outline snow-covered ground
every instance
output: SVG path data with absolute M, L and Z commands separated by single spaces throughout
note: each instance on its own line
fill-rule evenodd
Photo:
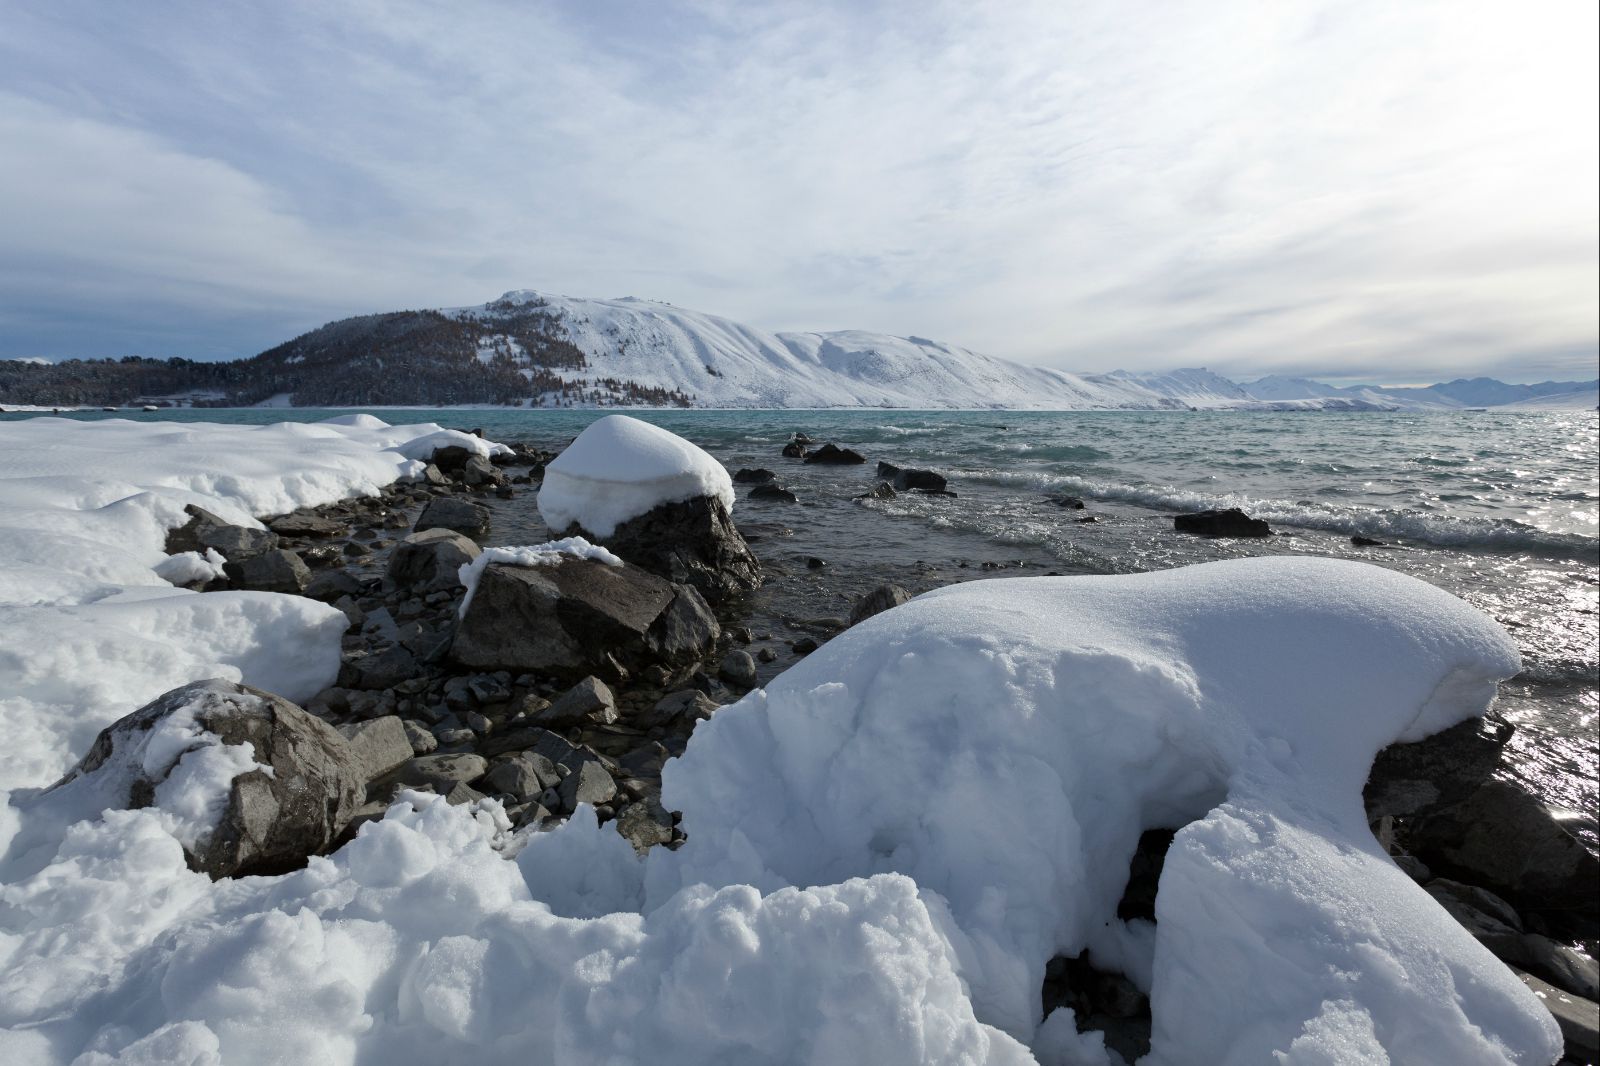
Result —
M 94 729 L 161 691 L 203 676 L 229 676 L 300 698 L 331 679 L 344 618 L 314 602 L 270 594 L 178 592 L 155 577 L 163 531 L 190 501 L 235 519 L 369 490 L 407 471 L 439 431 L 356 416 L 333 425 L 229 427 L 48 420 L 0 425 L 0 446 L 17 461 L 1 474 L 0 708 L 24 755 L 7 764 L 0 816 L 0 1062 L 27 1064 L 196 1063 L 987 1063 L 1104 1066 L 1111 1055 L 1062 1013 L 1036 1017 L 1045 961 L 1083 949 L 1150 991 L 1156 1028 L 1149 1063 L 1553 1063 L 1562 1046 L 1551 1017 L 1530 993 L 1387 858 L 1366 829 L 1360 793 L 1374 751 L 1481 713 L 1519 662 L 1494 622 L 1434 587 L 1373 566 L 1304 558 L 1258 558 L 1127 577 L 989 580 L 936 591 L 847 631 L 770 686 L 715 714 L 664 774 L 664 803 L 682 811 L 687 844 L 643 859 L 586 808 L 555 833 L 515 836 L 496 802 L 458 807 L 412 792 L 341 850 L 293 874 L 214 882 L 185 866 L 183 847 L 241 754 L 202 740 L 177 756 L 182 790 L 143 809 L 96 812 L 79 790 L 37 791 L 83 750 Z M 1155 926 L 1117 921 L 1116 901 L 1141 829 L 1183 826 L 1166 860 Z M 140 750 L 169 760 L 185 738 L 163 732 Z

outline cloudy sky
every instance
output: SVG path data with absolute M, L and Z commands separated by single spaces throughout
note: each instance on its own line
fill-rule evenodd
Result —
M 1347 380 L 1408 383 L 1482 372 L 1515 381 L 1595 376 L 1597 332 L 1596 4 L 1591 0 L 1340 2 L 1093 0 L 1032 3 L 454 2 L 122 3 L 0 0 L 0 356 L 248 355 L 335 317 L 381 310 L 481 303 L 510 288 L 661 299 L 776 329 L 868 329 L 931 336 L 1010 358 L 1083 371 L 1204 365 L 1237 377 L 1284 371 Z

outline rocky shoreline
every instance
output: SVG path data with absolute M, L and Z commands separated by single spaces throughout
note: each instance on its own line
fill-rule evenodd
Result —
M 202 589 L 255 589 L 309 596 L 338 608 L 349 620 L 338 681 L 301 707 L 238 686 L 191 695 L 250 707 L 261 728 L 244 734 L 282 783 L 311 781 L 338 800 L 296 815 L 277 785 L 235 786 L 230 813 L 232 850 L 190 855 L 191 865 L 216 877 L 282 871 L 339 845 L 407 788 L 439 793 L 454 804 L 499 799 L 513 827 L 550 827 L 587 803 L 638 851 L 682 845 L 684 833 L 660 800 L 662 766 L 683 751 L 696 725 L 843 629 L 933 586 L 1010 568 L 997 559 L 926 564 L 899 584 L 881 582 L 798 548 L 785 524 L 757 521 L 738 526 L 704 498 L 652 511 L 605 540 L 625 565 L 571 555 L 535 569 L 483 552 L 500 508 L 535 489 L 554 453 L 517 443 L 493 462 L 459 447 L 441 449 L 418 481 L 394 484 L 383 494 L 265 518 L 265 531 L 233 526 L 197 508 L 168 538 L 169 553 L 217 551 L 228 560 L 223 573 L 194 581 Z M 1537 801 L 1494 775 L 1513 727 L 1492 716 L 1380 754 L 1367 786 L 1367 812 L 1375 834 L 1402 868 L 1495 955 L 1522 974 L 1561 1022 L 1571 1063 L 1598 1057 L 1595 952 L 1600 933 L 1600 865 Z M 1149 1003 L 1125 977 L 1096 970 L 1087 955 L 1052 962 L 1041 994 L 1045 1011 L 1066 1003 L 1129 1059 L 1149 1046 Z M 1169 830 L 1144 834 L 1118 916 L 1149 919 Z M 94 773 L 130 730 L 146 729 L 186 686 L 111 726 L 74 774 Z M 879 462 L 879 493 L 953 494 L 942 477 Z M 771 592 L 802 580 L 811 593 L 833 584 L 839 615 L 811 616 Z M 789 461 L 840 465 L 866 462 L 860 454 L 800 438 L 784 449 Z M 782 507 L 787 490 L 770 470 L 741 470 L 734 480 L 769 488 L 763 497 Z M 309 777 L 279 763 L 278 750 L 318 751 L 325 766 Z M 459 571 L 483 558 L 470 606 Z M 151 783 L 129 785 L 130 806 Z

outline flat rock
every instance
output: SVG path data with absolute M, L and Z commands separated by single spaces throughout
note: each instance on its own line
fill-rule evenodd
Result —
M 429 786 L 442 795 L 446 794 L 457 784 L 469 784 L 483 777 L 488 768 L 487 760 L 475 754 L 459 753 L 455 754 L 439 754 L 413 757 L 403 764 L 397 775 L 397 781 L 403 785 Z
M 452 497 L 440 497 L 432 500 L 425 506 L 414 527 L 414 532 L 422 532 L 433 529 L 443 529 L 452 530 L 470 538 L 477 539 L 486 535 L 490 527 L 491 515 L 487 507 L 474 501 Z
M 1528 973 L 1518 972 L 1519 978 L 1544 1004 L 1556 1020 L 1561 1031 L 1565 1046 L 1564 1061 L 1575 1063 L 1594 1063 L 1600 1056 L 1600 1003 L 1571 995 Z
M 349 528 L 348 523 L 316 515 L 306 514 L 289 514 L 271 520 L 267 527 L 273 532 L 283 536 L 311 538 L 328 538 L 344 534 Z
M 234 588 L 299 595 L 305 592 L 312 579 L 311 571 L 296 553 L 286 549 L 277 548 L 237 561 L 232 558 L 224 565 L 224 573 Z
M 370 782 L 399 767 L 413 757 L 414 751 L 404 723 L 398 716 L 389 715 L 358 723 L 353 723 L 339 726 L 338 731 L 347 740 L 352 757 L 360 767 L 365 780 Z
M 584 761 L 563 779 L 557 791 L 564 809 L 573 811 L 580 802 L 593 806 L 610 802 L 616 795 L 615 781 L 597 761 Z

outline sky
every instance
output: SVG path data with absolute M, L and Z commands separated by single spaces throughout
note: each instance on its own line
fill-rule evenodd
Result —
M 1594 378 L 1600 329 L 1600 159 L 1595 1 L 1010 0 L 1006 3 L 554 2 L 126 3 L 0 0 L 0 357 L 247 356 L 335 318 L 380 311 L 483 303 L 510 289 L 659 299 L 771 329 L 862 329 L 927 336 L 1006 358 L 1082 372 L 1203 366 L 1242 380 L 1273 373 L 1401 384 L 1484 374 L 1512 381 Z

